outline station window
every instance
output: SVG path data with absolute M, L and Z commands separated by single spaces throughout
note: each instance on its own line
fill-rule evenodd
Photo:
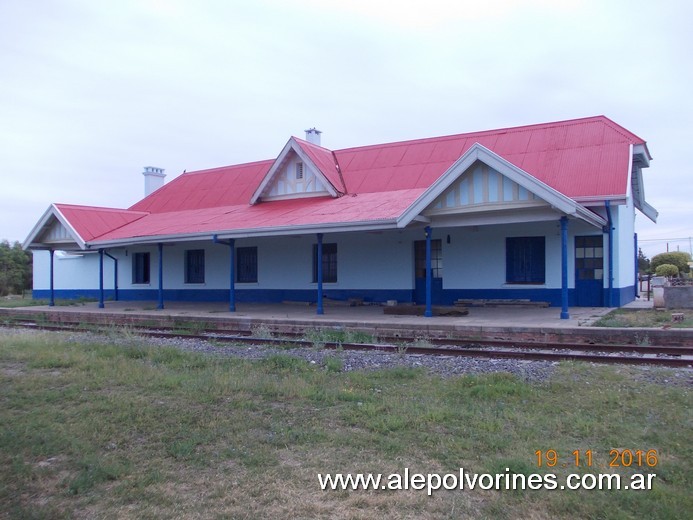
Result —
M 150 252 L 138 252 L 132 254 L 132 284 L 150 284 Z
M 442 250 L 442 241 L 439 239 L 431 239 L 431 262 L 432 278 L 442 278 L 443 269 Z M 421 241 L 415 241 L 415 273 L 416 278 L 426 278 L 426 240 Z
M 328 244 L 323 244 L 322 251 L 322 257 L 323 283 L 337 283 L 337 243 L 330 243 Z M 317 272 L 317 244 L 313 244 L 313 283 L 317 283 L 318 279 Z
M 241 247 L 236 249 L 236 282 L 241 283 L 257 283 L 258 279 L 258 264 L 257 247 Z
M 508 237 L 506 240 L 506 283 L 513 284 L 545 284 L 545 237 Z
M 579 236 L 575 238 L 575 261 L 576 275 L 578 280 L 602 280 L 604 277 L 604 269 L 603 265 L 604 261 L 603 237 L 599 235 L 593 236 Z
M 197 249 L 193 250 L 185 250 L 185 283 L 188 284 L 204 283 L 205 279 L 205 253 L 204 249 Z

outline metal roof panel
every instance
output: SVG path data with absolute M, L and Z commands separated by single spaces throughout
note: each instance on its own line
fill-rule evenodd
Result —
M 603 116 L 582 119 L 398 142 L 332 151 L 296 138 L 296 142 L 337 191 L 349 194 L 336 198 L 315 197 L 288 201 L 268 201 L 249 206 L 250 199 L 275 162 L 271 160 L 185 173 L 126 210 L 59 206 L 85 240 L 125 237 L 256 228 L 274 226 L 341 223 L 396 218 L 413 200 L 412 195 L 428 188 L 448 170 L 474 143 L 478 143 L 562 194 L 572 198 L 626 195 L 631 144 L 646 144 L 643 140 Z

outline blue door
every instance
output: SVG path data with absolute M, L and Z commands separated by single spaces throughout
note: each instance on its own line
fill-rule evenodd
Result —
M 426 304 L 426 240 L 414 242 L 415 268 L 415 285 L 414 298 L 416 304 Z M 432 304 L 442 304 L 442 241 L 434 238 L 431 242 L 432 291 Z
M 603 299 L 604 291 L 604 273 L 603 236 L 598 234 L 593 236 L 579 236 L 575 238 L 575 275 L 576 305 L 583 307 L 600 307 L 604 305 Z

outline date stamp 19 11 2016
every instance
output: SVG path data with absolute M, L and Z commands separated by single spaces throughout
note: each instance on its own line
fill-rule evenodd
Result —
M 536 462 L 538 467 L 583 467 L 587 468 L 594 467 L 612 467 L 655 468 L 659 462 L 657 449 L 644 450 L 640 449 L 610 449 L 606 460 L 602 461 L 597 460 L 594 451 L 590 449 L 582 450 L 577 449 L 567 454 L 561 454 L 555 449 L 535 450 Z

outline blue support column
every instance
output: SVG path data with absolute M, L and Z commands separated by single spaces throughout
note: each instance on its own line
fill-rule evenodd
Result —
M 425 226 L 426 248 L 426 308 L 424 314 L 425 317 L 432 317 L 432 280 L 431 249 L 431 230 L 430 226 Z
M 560 316 L 561 319 L 570 319 L 568 308 L 568 218 L 564 216 L 560 218 L 561 232 L 561 279 L 562 283 L 561 290 L 561 298 L 562 308 Z
M 104 308 L 104 285 L 103 281 L 104 271 L 104 250 L 99 248 L 99 299 L 98 308 Z
M 317 256 L 316 260 L 317 266 L 317 315 L 324 315 L 323 300 L 323 233 L 317 233 Z
M 607 302 L 607 307 L 613 307 L 613 277 L 614 263 L 613 254 L 614 250 L 613 245 L 613 223 L 610 202 L 608 199 L 605 203 L 607 218 L 607 225 L 608 227 L 606 231 L 608 234 L 608 283 Z
M 638 298 L 639 294 L 639 264 L 638 260 L 639 252 L 638 241 L 638 237 L 637 233 L 634 233 L 634 265 L 635 269 L 634 280 L 635 285 L 634 294 L 634 298 Z
M 236 312 L 235 293 L 235 239 L 229 239 L 230 261 L 230 279 L 229 302 L 229 312 Z
M 158 302 L 157 309 L 160 310 L 164 309 L 163 286 L 163 244 L 158 242 Z
M 54 290 L 54 252 L 51 248 L 49 251 L 50 259 L 50 270 L 49 305 L 51 307 L 55 305 Z

